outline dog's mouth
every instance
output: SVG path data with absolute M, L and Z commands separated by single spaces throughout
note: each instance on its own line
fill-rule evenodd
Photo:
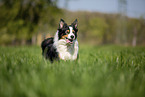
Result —
M 67 45 L 69 42 L 69 44 L 73 44 L 73 39 L 70 39 L 66 38 Z

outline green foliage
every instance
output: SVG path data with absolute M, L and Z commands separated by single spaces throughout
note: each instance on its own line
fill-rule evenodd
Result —
M 86 46 L 80 45 L 80 56 L 78 61 L 74 62 L 69 61 L 63 62 L 65 61 L 55 62 L 52 64 L 41 56 L 41 49 L 38 47 L 0 47 L 0 96 L 3 97 L 138 97 L 145 97 L 144 89 L 145 91 L 145 64 L 144 66 L 145 60 L 145 51 L 144 47 L 139 47 L 133 48 L 129 47 L 111 46 L 101 46 L 95 47 L 84 45 Z
M 46 9 L 45 10 L 43 14 L 42 14 L 40 18 L 41 18 L 39 24 L 38 23 L 39 26 L 37 31 L 40 33 L 46 33 L 44 34 L 48 33 L 52 35 L 54 35 L 55 31 L 56 32 L 59 22 L 60 19 L 64 17 L 62 10 L 59 9 L 55 7 L 52 6 Z
M 94 18 L 91 18 L 89 22 L 90 28 L 89 26 L 90 31 L 88 31 L 93 33 L 88 33 L 87 36 L 91 36 L 91 39 L 93 37 L 98 39 L 99 40 L 101 41 L 98 43 L 101 43 L 103 39 L 103 37 L 105 34 L 108 28 L 108 24 L 106 23 L 105 18 L 99 18 L 101 17 L 97 18 L 98 17 Z
M 25 40 L 30 40 L 33 34 L 36 33 L 37 28 L 39 23 L 43 17 L 42 16 L 46 11 L 51 14 L 52 13 L 54 12 L 50 11 L 54 9 L 53 8 L 57 9 L 56 7 L 51 0 L 9 0 L 1 0 L 0 3 L 0 11 L 1 15 L 0 16 L 0 20 L 2 23 L 0 25 L 0 33 L 2 33 L 2 37 L 5 36 L 13 36 L 13 38 L 8 38 L 0 40 L 0 44 L 1 43 L 3 42 L 5 45 L 5 41 L 4 42 L 3 40 L 15 41 L 21 42 L 22 40 L 27 41 Z M 48 20 L 52 20 L 54 18 L 51 16 L 49 16 L 50 19 Z M 50 8 L 51 10 L 46 10 L 49 9 Z M 4 30 L 5 32 L 2 31 Z

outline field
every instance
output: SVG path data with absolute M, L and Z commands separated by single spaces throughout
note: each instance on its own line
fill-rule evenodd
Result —
M 133 47 L 110 46 L 80 46 L 80 51 L 79 60 L 74 62 L 70 61 L 65 61 L 55 62 L 52 64 L 41 56 L 41 51 L 40 47 L 34 46 L 22 46 L 20 47 L 0 47 L 0 97 L 145 97 L 145 47 L 139 47 L 131 48 Z

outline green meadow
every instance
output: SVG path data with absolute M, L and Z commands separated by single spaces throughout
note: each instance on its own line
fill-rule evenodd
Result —
M 37 46 L 32 46 L 0 47 L 0 97 L 145 97 L 145 47 L 135 47 L 109 46 L 86 46 L 82 45 L 84 46 L 80 46 L 79 53 L 79 61 L 65 61 L 55 62 L 52 64 L 47 60 L 44 59 L 41 54 L 41 48 Z

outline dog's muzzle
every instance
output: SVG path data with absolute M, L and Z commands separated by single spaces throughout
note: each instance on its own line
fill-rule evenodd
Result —
M 73 44 L 73 39 L 66 38 L 66 43 L 69 44 Z

